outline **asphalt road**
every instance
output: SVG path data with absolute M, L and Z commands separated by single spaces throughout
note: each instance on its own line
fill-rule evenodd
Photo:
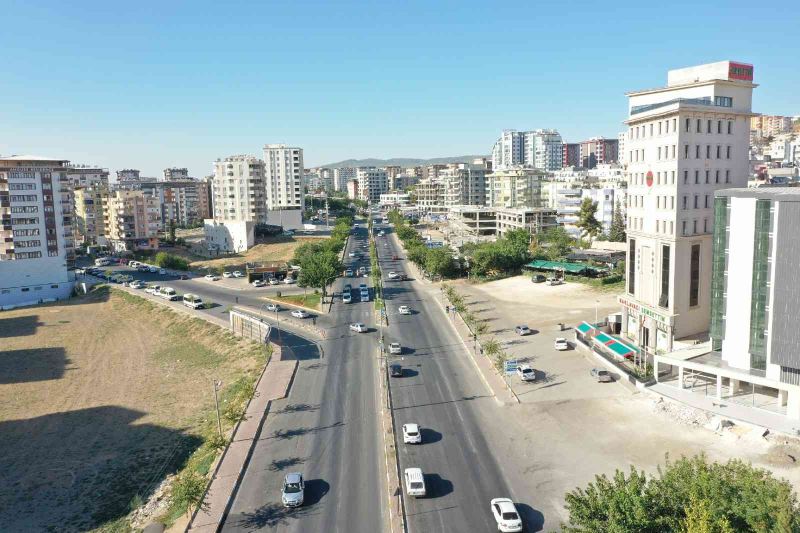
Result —
M 385 342 L 401 342 L 404 353 L 391 359 L 404 367 L 404 376 L 390 379 L 393 401 L 393 408 L 399 443 L 401 472 L 410 467 L 420 467 L 424 473 L 427 492 L 426 498 L 405 497 L 410 533 L 496 531 L 497 527 L 490 510 L 490 499 L 498 497 L 514 497 L 484 435 L 484 427 L 480 422 L 485 416 L 496 416 L 500 410 L 479 376 L 462 343 L 448 323 L 448 319 L 433 299 L 439 297 L 437 290 L 425 290 L 420 281 L 390 281 L 387 275 L 389 271 L 407 272 L 401 252 L 386 226 L 387 237 L 376 237 L 383 278 L 389 325 Z M 402 444 L 401 426 L 405 423 L 419 423 L 422 429 L 423 443 L 418 445 Z M 400 305 L 410 305 L 413 315 L 398 315 L 397 310 Z M 525 516 L 526 506 L 518 504 L 520 513 Z M 392 255 L 398 255 L 400 260 L 392 260 Z M 509 421 L 510 432 L 515 422 Z
M 274 402 L 223 529 L 227 531 L 251 531 L 258 530 L 302 532 L 327 531 L 338 532 L 353 531 L 380 532 L 384 528 L 386 507 L 385 471 L 379 418 L 378 367 L 376 333 L 373 323 L 373 302 L 355 302 L 346 306 L 338 297 L 331 316 L 321 317 L 319 323 L 328 327 L 326 340 L 318 345 L 292 335 L 281 340 L 293 350 L 284 356 L 301 359 L 288 399 Z M 280 501 L 280 491 L 284 474 L 302 471 L 306 480 L 306 500 L 304 506 L 293 510 L 284 509 Z M 349 331 L 350 322 L 362 322 L 371 326 L 370 332 L 360 334 Z M 366 229 L 361 229 L 358 238 L 366 240 Z M 346 281 L 339 279 L 336 286 L 339 290 Z M 353 248 L 355 239 L 348 241 L 348 251 Z M 367 264 L 345 259 L 358 266 Z

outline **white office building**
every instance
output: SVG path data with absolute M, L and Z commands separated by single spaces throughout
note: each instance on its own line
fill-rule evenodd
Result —
M 33 156 L 13 156 L 0 158 L 0 309 L 68 298 L 74 285 L 74 276 L 71 270 L 73 260 L 72 205 L 67 175 L 69 161 Z
M 366 167 L 357 169 L 356 175 L 357 187 L 357 198 L 372 203 L 378 203 L 380 199 L 381 194 L 388 192 L 388 179 L 387 172 L 384 168 Z
M 290 147 L 284 144 L 266 144 L 264 148 L 264 181 L 266 193 L 265 197 L 267 210 L 292 209 L 304 209 L 303 177 L 304 173 L 303 158 L 303 149 L 296 147 Z
M 549 129 L 541 129 L 532 131 L 505 130 L 495 143 L 492 150 L 492 170 L 502 170 L 520 166 L 550 171 L 554 171 L 562 168 L 563 149 L 562 147 L 563 141 L 557 130 Z
M 622 308 L 622 333 L 647 354 L 673 350 L 675 340 L 686 339 L 692 343 L 708 331 L 710 314 L 713 216 L 713 194 L 720 189 L 746 186 L 749 171 L 748 150 L 752 92 L 754 87 L 752 66 L 727 61 L 669 71 L 667 87 L 628 93 L 630 108 L 625 146 L 628 165 L 627 238 L 627 293 L 619 298 Z
M 258 223 L 264 222 L 266 218 L 266 211 L 264 173 L 264 162 L 253 155 L 236 155 L 217 160 L 214 164 L 214 177 L 212 182 L 213 218 L 218 221 L 252 221 Z

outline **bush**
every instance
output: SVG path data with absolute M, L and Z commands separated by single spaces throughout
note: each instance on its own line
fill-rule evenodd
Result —
M 163 252 L 158 252 L 155 257 L 155 262 L 159 267 L 177 270 L 188 270 L 189 266 L 188 262 L 181 257 Z
M 611 275 L 601 278 L 601 284 L 604 285 L 612 284 L 617 283 L 621 281 L 623 281 L 623 277 L 619 275 Z
M 201 504 L 204 495 L 207 482 L 206 478 L 192 471 L 189 471 L 182 474 L 172 485 L 171 496 L 173 505 L 189 510 Z

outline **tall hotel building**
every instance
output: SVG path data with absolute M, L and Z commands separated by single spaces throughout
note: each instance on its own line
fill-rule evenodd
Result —
M 748 154 L 752 91 L 755 87 L 752 65 L 725 61 L 669 71 L 666 87 L 628 93 L 630 108 L 625 142 L 628 182 L 627 261 L 626 294 L 619 298 L 622 308 L 622 333 L 647 354 L 673 351 L 675 339 L 698 339 L 709 330 L 711 293 L 713 210 L 715 192 L 721 189 L 746 186 L 749 170 Z
M 70 297 L 75 278 L 71 272 L 73 260 L 72 225 L 72 202 L 67 177 L 69 161 L 30 156 L 13 156 L 0 158 L 0 309 Z
M 304 209 L 303 177 L 304 173 L 303 149 L 295 147 L 290 147 L 284 144 L 266 144 L 263 149 L 264 157 L 264 178 L 266 189 L 266 210 L 297 209 Z

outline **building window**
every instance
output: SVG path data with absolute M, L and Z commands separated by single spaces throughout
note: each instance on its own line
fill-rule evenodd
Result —
M 711 317 L 710 334 L 713 350 L 720 350 L 722 345 L 722 339 L 724 335 L 725 281 L 725 273 L 727 252 L 728 230 L 728 197 L 717 197 L 714 201 L 714 225 L 712 246 L 714 251 L 712 258 L 711 309 Z
M 769 270 L 770 232 L 772 225 L 771 216 L 771 200 L 756 200 L 756 206 L 753 257 L 753 266 L 752 277 L 749 351 L 751 356 L 750 367 L 762 371 L 766 369 L 766 350 L 767 308 L 770 288 L 769 283 Z
M 699 184 L 699 170 L 695 170 L 695 177 L 694 175 L 695 181 L 694 179 L 695 184 Z
M 698 207 L 698 195 L 694 195 L 694 208 L 697 209 Z
M 686 144 L 684 146 L 684 159 L 688 159 L 689 157 L 689 146 L 690 145 Z
M 718 120 L 717 125 L 717 133 L 720 134 L 722 133 L 722 121 L 720 120 Z
M 690 132 L 690 120 L 691 119 L 687 118 L 685 120 L 685 132 Z
M 731 146 L 727 146 L 726 149 L 726 159 L 730 159 L 731 157 Z
M 727 126 L 727 132 L 728 134 L 732 134 L 732 127 L 733 123 L 732 121 L 728 121 Z
M 703 234 L 708 233 L 708 220 L 706 217 L 703 222 Z
M 684 170 L 683 182 L 684 184 L 688 184 L 689 171 L 688 170 Z M 687 147 L 688 149 L 688 146 Z
M 636 258 L 636 243 L 635 239 L 629 239 L 628 264 L 628 293 L 634 296 L 635 292 L 635 288 Z
M 716 159 L 720 159 L 721 155 L 721 146 L 717 145 L 716 148 Z
M 707 123 L 707 133 L 712 133 L 712 120 L 708 120 Z
M 704 205 L 705 208 L 709 208 L 709 195 L 706 194 L 705 196 Z
M 700 157 L 700 144 L 696 145 L 695 156 L 696 159 L 699 159 Z
M 726 170 L 725 173 L 725 183 L 730 183 L 730 170 Z
M 706 145 L 706 159 L 710 159 L 711 157 L 711 145 Z
M 720 176 L 720 172 L 721 171 L 717 170 L 715 172 L 715 183 L 719 183 Z
M 661 276 L 661 291 L 659 299 L 659 306 L 665 308 L 669 307 L 670 275 L 670 245 L 662 245 Z
M 688 198 L 685 194 L 683 197 L 683 207 L 684 211 L 686 208 L 687 210 Z
M 690 269 L 689 303 L 690 307 L 696 307 L 699 303 L 699 290 L 700 268 L 700 244 L 695 244 L 691 246 Z
M 693 220 L 693 229 L 692 234 L 695 235 L 698 233 L 698 230 L 697 219 Z
M 702 132 L 701 121 L 702 120 L 698 119 L 696 121 L 696 131 L 697 133 L 701 133 Z
M 687 235 L 687 221 L 683 220 L 685 221 L 682 221 L 682 235 L 685 236 Z
M 710 183 L 710 172 L 711 171 L 707 170 L 705 172 L 705 182 L 706 184 Z

